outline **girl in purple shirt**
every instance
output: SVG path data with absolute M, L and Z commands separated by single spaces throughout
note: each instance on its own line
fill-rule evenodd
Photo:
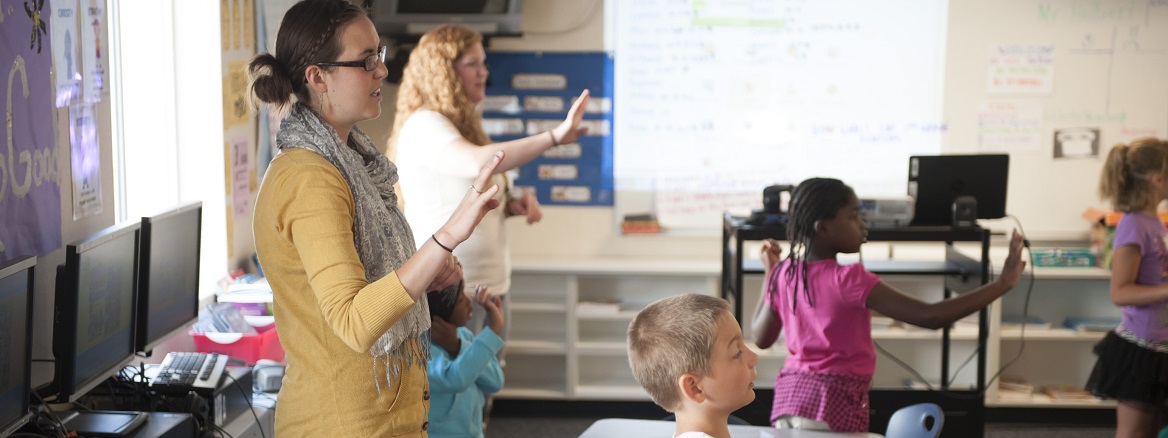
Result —
M 852 189 L 837 179 L 811 178 L 801 183 L 793 192 L 789 207 L 787 233 L 792 249 L 785 260 L 781 260 L 778 243 L 772 239 L 763 242 L 762 256 L 767 273 L 763 292 L 753 318 L 753 336 L 758 347 L 769 348 L 782 331 L 790 354 L 776 379 L 771 420 L 777 427 L 832 430 L 842 432 L 868 432 L 868 393 L 875 368 L 875 350 L 871 335 L 871 311 L 875 310 L 889 317 L 925 328 L 938 329 L 983 308 L 1012 288 L 1020 277 L 1025 265 L 1020 259 L 1023 238 L 1015 232 L 1011 238 L 1009 255 L 999 278 L 968 293 L 935 303 L 926 303 L 887 284 L 860 264 L 842 265 L 836 262 L 837 253 L 857 253 L 868 235 L 860 211 L 859 200 Z
M 1098 359 L 1086 385 L 1087 390 L 1098 396 L 1117 400 L 1117 437 L 1138 437 L 1155 436 L 1160 420 L 1159 413 L 1168 399 L 1168 284 L 1168 250 L 1165 245 L 1166 228 L 1157 215 L 1158 204 L 1168 198 L 1168 141 L 1151 138 L 1146 138 L 1113 147 L 1108 155 L 1101 175 L 1100 192 L 1103 197 L 1112 201 L 1115 210 L 1124 212 L 1114 234 L 1110 298 L 1122 310 L 1122 323 L 1094 347 Z

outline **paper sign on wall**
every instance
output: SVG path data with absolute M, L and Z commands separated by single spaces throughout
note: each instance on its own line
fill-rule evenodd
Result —
M 1038 151 L 1041 145 L 1043 120 L 1043 108 L 1040 103 L 1027 101 L 991 101 L 982 105 L 978 112 L 978 149 L 983 152 L 999 152 Z
M 1020 45 L 1002 45 L 991 48 L 989 60 L 988 93 L 1049 93 L 1053 90 L 1054 45 Z

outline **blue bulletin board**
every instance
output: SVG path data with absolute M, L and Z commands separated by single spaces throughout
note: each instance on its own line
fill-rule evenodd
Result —
M 612 132 L 613 58 L 604 52 L 551 53 L 547 52 L 489 52 L 487 58 L 490 68 L 490 75 L 483 104 L 483 128 L 493 141 L 509 141 L 549 130 L 564 120 L 571 105 L 582 90 L 589 89 L 591 98 L 582 125 L 589 127 L 589 132 L 574 143 L 557 146 L 519 169 L 519 175 L 515 180 L 516 188 L 534 191 L 542 205 L 612 206 L 614 198 Z

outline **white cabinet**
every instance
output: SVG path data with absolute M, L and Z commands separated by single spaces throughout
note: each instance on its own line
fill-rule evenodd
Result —
M 1037 391 L 1028 399 L 1000 398 L 998 381 L 989 386 L 986 397 L 987 407 L 1022 408 L 1114 408 L 1116 402 L 1095 399 L 1085 400 L 1051 399 L 1037 389 L 1046 386 L 1084 386 L 1096 361 L 1092 348 L 1105 334 L 1101 332 L 1081 332 L 1063 327 L 1067 316 L 1084 317 L 1120 317 L 1120 310 L 1111 301 L 1109 295 L 1110 271 L 1100 268 L 1036 268 L 1033 290 L 1028 293 L 1030 278 L 1029 269 L 1016 288 L 991 306 L 991 321 L 1001 321 L 1003 315 L 1021 315 L 1025 312 L 1050 323 L 1051 328 L 1004 328 L 1000 323 L 991 325 L 991 341 L 987 356 L 990 370 L 995 372 L 1008 364 L 1001 375 L 1020 378 L 1033 385 Z
M 658 299 L 677 294 L 692 293 L 716 295 L 718 291 L 719 266 L 717 261 L 618 259 L 551 259 L 514 259 L 511 290 L 512 322 L 511 335 L 506 348 L 505 386 L 498 396 L 502 398 L 604 400 L 649 400 L 648 395 L 633 378 L 626 354 L 626 336 L 628 324 L 641 308 Z M 579 307 L 580 302 L 617 303 L 616 308 L 601 306 L 590 309 Z

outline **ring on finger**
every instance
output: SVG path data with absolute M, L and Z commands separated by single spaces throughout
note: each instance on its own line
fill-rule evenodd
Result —
M 482 193 L 483 195 L 483 191 L 477 189 L 472 183 L 469 188 L 476 193 L 481 195 Z

